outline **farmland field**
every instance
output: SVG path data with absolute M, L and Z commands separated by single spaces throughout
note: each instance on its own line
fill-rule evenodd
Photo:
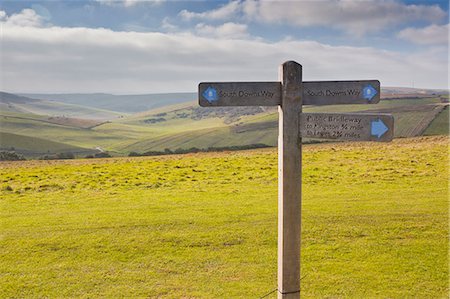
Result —
M 277 154 L 275 149 L 173 156 L 56 161 L 1 162 L 0 167 L 0 259 L 0 298 L 53 298 L 60 297 L 83 298 L 107 297 L 186 298 L 258 298 L 276 288 L 277 204 Z M 302 297 L 399 298 L 446 298 L 449 292 L 448 247 L 448 136 L 398 139 L 391 143 L 340 143 L 304 146 L 303 157 L 302 271 Z
M 81 158 L 92 152 L 96 153 L 98 149 L 108 151 L 115 156 L 124 156 L 132 152 L 144 153 L 148 151 L 157 151 L 198 148 L 244 146 L 259 144 L 276 147 L 278 131 L 278 113 L 275 107 L 218 107 L 210 108 L 198 107 L 197 102 L 188 101 L 134 114 L 113 114 L 108 120 L 100 118 L 81 119 L 76 117 L 80 111 L 75 109 L 76 114 L 53 114 L 57 111 L 49 110 L 46 116 L 31 113 L 38 100 L 29 99 L 29 105 L 34 105 L 30 111 L 17 108 L 19 104 L 11 104 L 13 108 L 3 110 L 0 106 L 0 133 L 9 134 L 9 138 L 0 138 L 0 150 L 14 149 L 28 158 L 38 158 L 44 155 L 65 152 L 70 152 Z M 392 113 L 395 119 L 394 134 L 395 138 L 446 134 L 448 130 L 448 108 L 439 113 L 448 103 L 442 103 L 441 97 L 425 97 L 421 98 L 406 98 L 391 100 L 384 99 L 376 105 L 342 105 L 304 106 L 304 112 L 367 113 Z M 39 138 L 37 142 L 31 142 L 31 138 Z M 95 107 L 94 116 L 98 112 Z M 305 142 L 315 141 L 306 139 Z
M 449 112 L 449 106 L 447 106 L 430 124 L 430 126 L 426 129 L 425 134 L 426 135 L 449 135 L 449 121 L 450 117 Z

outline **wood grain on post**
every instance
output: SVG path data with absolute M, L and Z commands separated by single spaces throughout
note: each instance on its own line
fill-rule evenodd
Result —
M 300 124 L 299 114 L 302 110 L 302 66 L 294 61 L 288 61 L 281 65 L 279 75 L 282 83 L 281 92 L 281 104 L 279 108 L 279 138 L 278 145 L 279 173 L 278 178 L 279 182 L 278 195 L 278 299 L 289 299 L 300 298 L 300 253 L 301 231 L 301 140 L 299 132 Z

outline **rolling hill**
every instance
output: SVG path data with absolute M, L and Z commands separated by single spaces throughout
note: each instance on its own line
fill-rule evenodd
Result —
M 80 156 L 92 154 L 99 152 L 93 149 L 84 148 L 40 138 L 9 133 L 3 132 L 0 131 L 0 150 L 13 151 L 23 154 L 29 157 L 37 157 L 42 156 L 47 154 L 62 153 L 72 153 Z
M 24 96 L 20 96 L 4 92 L 0 92 L 0 113 L 7 112 L 12 112 L 43 115 L 60 116 L 80 118 L 95 119 L 105 120 L 117 118 L 124 114 L 108 110 L 100 109 L 93 107 L 84 106 L 77 104 L 71 104 L 32 98 Z
M 150 128 L 155 132 L 161 132 L 159 136 L 143 140 L 118 147 L 117 151 L 161 151 L 166 148 L 174 150 L 178 148 L 185 149 L 194 147 L 201 148 L 234 146 L 238 145 L 262 143 L 276 147 L 278 130 L 278 115 L 276 108 L 247 107 L 237 108 L 228 107 L 216 108 L 201 108 L 193 105 L 170 111 L 159 110 L 156 114 L 142 115 L 138 118 L 132 117 L 119 120 L 120 124 L 129 124 Z M 442 104 L 440 98 L 426 98 L 418 99 L 411 99 L 383 100 L 377 105 L 347 105 L 325 106 L 305 106 L 304 112 L 332 112 L 393 113 L 395 120 L 394 133 L 395 137 L 409 137 L 422 135 L 434 119 L 446 106 Z M 448 120 L 443 119 L 439 124 L 443 133 L 448 126 Z M 305 139 L 306 143 L 313 141 Z M 101 130 L 102 125 L 96 129 Z
M 61 94 L 38 94 L 24 93 L 18 95 L 30 98 L 75 105 L 123 113 L 139 113 L 164 107 L 196 101 L 197 97 L 197 93 L 193 92 L 185 93 L 168 93 L 132 95 L 116 95 L 104 93 L 80 94 L 75 93 Z M 442 90 L 435 90 L 414 88 L 396 87 L 383 87 L 381 93 L 381 97 L 385 99 L 390 98 L 413 98 L 436 97 L 443 95 L 448 95 L 448 91 Z
M 278 113 L 275 107 L 219 107 L 209 108 L 199 107 L 195 101 L 184 101 L 169 105 L 161 99 L 157 102 L 165 105 L 150 110 L 128 115 L 96 108 L 36 99 L 4 93 L 0 104 L 0 132 L 40 139 L 38 144 L 42 144 L 45 140 L 71 146 L 78 152 L 77 148 L 106 150 L 116 155 L 126 155 L 131 152 L 163 151 L 167 149 L 174 150 L 179 149 L 240 146 L 255 144 L 264 144 L 268 146 L 276 146 L 277 142 Z M 435 134 L 448 134 L 448 102 L 448 96 L 434 95 L 430 92 L 421 98 L 417 98 L 415 93 L 411 98 L 384 99 L 377 105 L 304 106 L 304 112 L 331 112 L 392 113 L 395 119 L 394 134 L 396 138 Z M 39 148 L 28 142 L 28 148 L 16 147 L 23 153 L 29 156 L 43 152 Z M 74 117 L 81 114 L 91 116 L 107 112 L 109 119 L 92 119 Z M 10 142 L 0 141 L 0 147 L 5 148 L 11 147 Z M 56 151 L 60 147 L 48 146 Z M 315 142 L 305 138 L 304 142 Z M 68 117 L 66 111 L 74 116 Z M 108 94 L 103 101 L 108 101 Z M 70 100 L 76 101 L 76 96 Z
M 105 134 L 101 132 L 97 132 L 89 127 L 87 128 L 82 126 L 83 123 L 75 123 L 71 122 L 63 124 L 54 122 L 54 120 L 48 120 L 52 117 L 30 114 L 1 112 L 0 117 L 0 132 L 5 133 L 14 134 L 16 139 L 18 135 L 24 138 L 39 138 L 39 143 L 34 143 L 30 142 L 26 148 L 20 147 L 14 145 L 14 140 L 9 140 L 9 138 L 2 138 L 0 141 L 0 148 L 6 148 L 15 147 L 17 151 L 26 155 L 34 156 L 41 153 L 45 142 L 49 142 L 49 149 L 54 149 L 55 151 L 50 150 L 50 153 L 56 153 L 61 148 L 52 146 L 53 142 L 65 144 L 62 148 L 73 148 L 78 152 L 78 148 L 88 149 L 92 150 L 96 148 L 102 148 L 120 142 L 123 138 L 119 135 L 109 134 Z
M 94 94 L 20 94 L 23 96 L 55 102 L 76 105 L 104 110 L 113 111 L 121 113 L 137 113 L 166 106 L 192 101 L 197 97 L 197 93 L 176 93 L 154 94 L 132 95 L 116 95 L 101 93 Z

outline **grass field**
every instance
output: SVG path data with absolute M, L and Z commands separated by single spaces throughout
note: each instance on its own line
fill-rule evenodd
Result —
M 0 164 L 0 217 L 1 221 L 0 272 L 0 298 L 90 298 L 135 297 L 158 298 L 257 298 L 276 288 L 277 204 L 277 155 L 274 149 L 251 151 L 136 158 L 117 158 L 97 160 L 6 162 Z M 446 298 L 448 294 L 448 137 L 424 137 L 397 140 L 384 144 L 367 143 L 312 145 L 304 146 L 303 159 L 302 272 L 302 298 Z
M 450 118 L 449 111 L 449 106 L 447 106 L 430 124 L 430 126 L 425 130 L 424 135 L 449 135 L 449 122 Z

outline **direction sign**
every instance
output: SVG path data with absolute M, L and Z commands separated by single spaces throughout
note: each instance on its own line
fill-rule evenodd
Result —
M 302 138 L 321 138 L 341 140 L 372 141 L 390 141 L 393 137 L 394 120 L 392 115 L 378 114 L 302 113 L 302 105 L 368 104 L 377 104 L 380 100 L 380 82 L 376 80 L 350 81 L 336 81 L 304 82 L 302 78 L 302 66 L 294 61 L 289 61 L 282 64 L 279 76 L 281 82 L 204 82 L 199 84 L 199 104 L 204 107 L 219 106 L 279 106 L 278 175 L 278 284 L 278 299 L 287 299 L 300 298 L 301 205 Z
M 393 133 L 394 119 L 392 115 L 386 114 L 348 114 L 326 113 L 300 113 L 300 132 L 301 138 L 309 138 L 363 141 L 391 141 L 393 137 Z
M 303 105 L 323 105 L 346 104 L 377 104 L 380 100 L 380 82 L 377 80 L 363 80 L 359 81 L 317 81 L 303 82 Z
M 203 82 L 199 84 L 199 104 L 204 107 L 213 106 L 276 106 L 280 104 L 281 98 L 281 82 L 215 82 L 213 83 Z
M 204 107 L 217 106 L 276 106 L 281 104 L 281 82 L 203 82 L 199 84 L 199 104 Z M 304 105 L 323 105 L 346 104 L 377 104 L 380 100 L 380 82 L 377 80 L 363 80 L 359 81 L 317 81 L 303 82 L 303 98 L 302 100 Z

